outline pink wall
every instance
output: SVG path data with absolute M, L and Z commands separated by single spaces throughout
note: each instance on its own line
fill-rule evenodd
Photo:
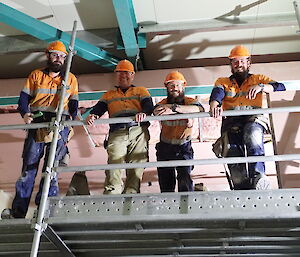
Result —
M 14 185 L 15 181 L 19 175 L 21 167 L 21 155 L 23 142 L 26 132 L 18 130 L 19 131 L 0 131 L 0 141 L 1 145 L 0 150 L 0 189 L 9 192 L 14 192 Z M 275 130 L 277 138 L 278 150 L 280 154 L 289 153 L 299 153 L 299 146 L 300 142 L 298 130 L 300 117 L 298 113 L 291 114 L 285 113 L 274 114 L 275 122 Z M 89 142 L 82 127 L 76 127 L 76 135 L 71 141 L 69 145 L 71 153 L 71 165 L 82 165 L 105 164 L 107 156 L 105 151 L 102 146 L 98 147 L 92 147 Z M 252 70 L 253 73 L 262 73 L 271 77 L 275 80 L 300 80 L 300 62 L 292 62 L 288 63 L 258 64 L 253 65 Z M 194 182 L 204 182 L 207 186 L 209 190 L 228 190 L 228 186 L 224 174 L 224 169 L 222 165 L 208 165 L 197 167 L 193 173 Z M 185 75 L 189 85 L 197 86 L 213 84 L 215 79 L 220 76 L 229 76 L 230 70 L 228 66 L 215 67 L 180 69 Z M 113 86 L 113 74 L 93 74 L 79 76 L 80 90 L 82 92 L 107 90 Z M 299 169 L 299 161 L 281 162 L 280 166 L 282 177 L 284 187 L 296 187 L 300 184 Z M 162 87 L 162 81 L 169 70 L 161 70 L 157 71 L 143 71 L 136 74 L 135 84 L 153 88 Z M 289 92 L 271 94 L 272 107 L 299 105 L 300 99 L 300 95 L 294 91 L 287 91 Z M 25 79 L 18 79 L 14 80 L 0 80 L 0 96 L 16 96 L 22 88 Z M 159 192 L 157 181 L 157 177 L 155 168 L 146 170 L 142 187 L 142 193 L 151 192 Z M 211 158 L 215 158 L 211 150 L 211 146 L 212 142 L 194 142 L 195 155 L 195 159 Z M 101 193 L 104 179 L 103 171 L 87 173 L 91 190 L 95 193 Z M 5 124 L 12 124 L 23 123 L 18 114 L 0 114 L 0 125 Z M 158 130 L 153 128 L 152 133 L 150 156 L 150 161 L 155 161 L 155 155 L 154 144 L 157 139 Z M 274 164 L 267 162 L 267 172 L 272 180 L 273 188 L 277 187 Z M 59 179 L 61 188 L 64 193 L 69 183 L 72 174 L 62 174 Z M 101 142 L 107 130 L 102 127 L 102 131 L 92 130 L 93 136 Z M 270 143 L 266 145 L 268 155 L 272 155 L 272 147 Z M 203 100 L 207 100 L 207 96 L 201 96 Z M 217 137 L 216 131 L 211 137 Z M 152 186 L 147 185 L 150 180 L 152 182 Z M 87 103 L 80 103 L 83 105 Z

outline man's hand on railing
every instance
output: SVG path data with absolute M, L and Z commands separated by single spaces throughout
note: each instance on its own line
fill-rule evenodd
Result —
M 222 107 L 218 106 L 220 105 L 218 101 L 212 101 L 210 104 L 210 116 L 216 118 L 217 118 L 222 115 L 223 111 Z
M 144 113 L 137 113 L 135 116 L 135 121 L 139 123 L 140 122 L 141 122 L 145 119 L 147 115 Z
M 25 113 L 23 117 L 23 119 L 26 124 L 30 124 L 33 120 L 33 114 L 31 113 Z
M 164 105 L 160 105 L 156 107 L 153 111 L 153 113 L 155 116 L 164 115 L 174 114 L 174 113 L 171 108 L 171 105 L 170 104 L 166 104 Z
M 94 114 L 91 114 L 87 116 L 86 121 L 87 125 L 94 125 L 94 122 L 95 120 L 101 118 L 99 116 Z

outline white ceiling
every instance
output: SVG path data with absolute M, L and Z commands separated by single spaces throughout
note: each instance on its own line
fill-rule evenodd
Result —
M 141 49 L 141 56 L 144 69 L 154 69 L 213 65 L 224 64 L 229 51 L 236 44 L 245 44 L 255 57 L 254 61 L 264 62 L 298 60 L 300 59 L 300 39 L 297 33 L 299 28 L 294 9 L 293 0 L 225 0 L 133 0 L 137 22 L 141 25 L 140 30 L 147 32 L 147 49 Z M 3 3 L 55 27 L 64 31 L 71 31 L 74 19 L 78 21 L 79 37 L 112 53 L 121 58 L 126 56 L 123 50 L 116 50 L 116 29 L 118 25 L 113 5 L 111 0 L 2 0 Z M 6 66 L 0 69 L 0 77 L 22 77 L 35 66 L 41 65 L 44 59 L 40 57 L 28 58 L 31 52 L 44 49 L 45 45 L 38 41 L 30 40 L 22 33 L 0 22 L 0 62 Z M 108 71 L 104 69 L 86 61 L 77 59 L 73 64 L 74 72 L 80 73 Z

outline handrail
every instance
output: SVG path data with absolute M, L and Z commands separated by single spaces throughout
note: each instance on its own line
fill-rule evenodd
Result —
M 162 161 L 154 162 L 132 163 L 109 164 L 103 165 L 74 166 L 64 167 L 59 167 L 53 168 L 58 172 L 74 172 L 89 171 L 102 170 L 125 169 L 141 168 L 164 167 L 191 166 L 192 165 L 201 165 L 224 164 L 242 163 L 253 162 L 258 162 L 279 161 L 300 160 L 300 154 L 286 154 L 284 155 L 262 156 L 235 157 L 231 157 L 210 159 L 204 159 L 182 160 Z
M 271 113 L 292 112 L 300 112 L 300 106 L 289 106 L 285 107 L 263 108 L 256 109 L 246 110 L 233 110 L 223 111 L 222 116 L 239 116 L 244 115 L 267 114 Z M 172 120 L 194 118 L 204 118 L 211 117 L 209 112 L 198 112 L 200 113 L 177 114 L 173 115 L 151 116 L 147 116 L 144 121 L 152 121 L 156 120 L 160 121 L 165 120 Z M 45 123 L 37 123 L 18 125 L 20 124 L 12 125 L 1 125 L 0 130 L 4 130 L 27 129 L 31 129 L 47 127 L 53 123 L 49 122 Z M 111 124 L 132 122 L 134 119 L 134 117 L 121 117 L 117 118 L 102 119 L 102 118 L 95 120 L 94 124 Z M 68 120 L 70 121 L 62 121 L 61 124 L 65 126 L 81 126 L 87 122 L 83 121 L 78 120 L 74 121 Z

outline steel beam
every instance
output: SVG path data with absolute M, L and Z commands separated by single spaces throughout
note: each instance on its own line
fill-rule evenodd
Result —
M 138 55 L 139 53 L 139 48 L 136 35 L 136 31 L 138 27 L 135 16 L 132 0 L 113 0 L 113 3 L 118 22 L 126 54 L 129 57 L 134 57 Z
M 30 16 L 25 14 L 2 3 L 0 3 L 0 21 L 8 25 L 33 36 L 41 40 L 48 42 L 58 40 L 62 41 L 65 45 L 69 45 L 71 39 L 71 35 L 49 25 Z M 106 51 L 82 40 L 76 38 L 75 48 L 77 55 L 85 59 L 108 69 L 113 70 L 119 59 Z
M 196 95 L 205 95 L 210 94 L 213 88 L 213 85 L 208 85 L 206 86 L 190 86 L 186 88 L 185 93 L 187 95 L 195 96 Z M 106 92 L 104 91 L 96 91 L 94 92 L 80 92 L 79 95 L 79 101 L 97 100 Z M 293 91 L 300 90 L 300 81 L 298 80 L 292 80 L 290 81 L 279 81 L 284 84 L 286 88 L 286 91 Z M 18 102 L 19 97 L 13 96 L 11 97 L 0 97 L 0 106 L 13 105 L 17 104 Z M 165 97 L 167 96 L 165 88 L 149 88 L 148 90 L 152 98 L 153 97 Z
M 65 243 L 52 228 L 51 226 L 47 226 L 47 227 L 43 233 L 48 239 L 51 242 L 58 248 L 63 255 L 63 256 L 68 257 L 75 257 L 75 256 L 70 249 Z

